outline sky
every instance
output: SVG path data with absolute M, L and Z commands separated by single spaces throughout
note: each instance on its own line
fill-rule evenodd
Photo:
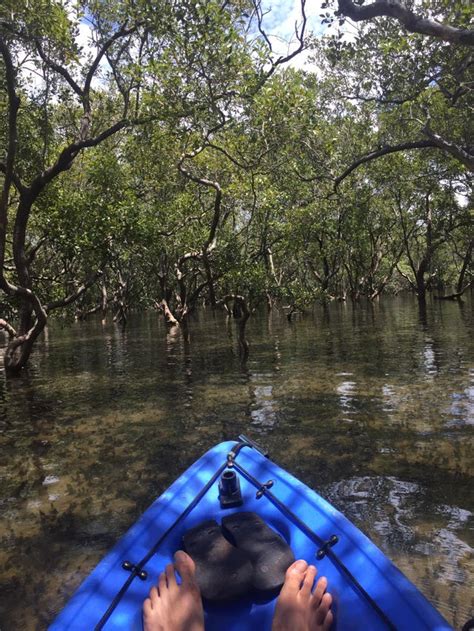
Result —
M 267 34 L 277 55 L 285 55 L 294 50 L 298 43 L 295 38 L 295 24 L 301 25 L 302 20 L 300 0 L 263 0 L 262 4 L 265 14 L 263 24 Z M 320 7 L 322 0 L 314 0 L 306 4 L 307 24 L 307 33 L 322 34 L 325 27 L 321 23 L 319 15 L 321 11 Z M 298 68 L 305 68 L 308 62 L 309 51 L 304 51 L 290 61 L 289 65 Z
M 302 21 L 301 10 L 301 0 L 262 0 L 262 7 L 264 12 L 263 27 L 272 45 L 275 58 L 279 56 L 284 56 L 293 51 L 298 45 L 295 35 L 295 25 L 300 26 Z M 321 34 L 327 27 L 321 25 L 321 4 L 324 0 L 307 0 L 307 24 L 306 33 Z M 95 48 L 91 42 L 91 30 L 86 20 L 82 19 L 79 25 L 79 31 L 77 39 L 77 43 L 82 47 L 84 52 L 95 53 Z M 318 69 L 307 59 L 311 56 L 311 51 L 304 51 L 292 59 L 288 65 L 293 67 L 316 71 Z M 34 90 L 42 85 L 42 79 L 33 72 L 26 73 L 30 75 L 30 81 Z M 75 17 L 75 4 L 70 0 L 64 0 L 71 14 L 71 19 Z M 104 59 L 101 65 L 102 69 L 107 70 L 107 63 Z
M 285 55 L 299 44 L 295 38 L 295 24 L 301 25 L 301 5 L 300 0 L 263 0 L 262 4 L 265 14 L 263 22 L 265 30 L 271 42 L 276 56 Z M 312 0 L 307 3 L 306 11 L 307 15 L 307 33 L 322 34 L 324 28 L 321 24 L 321 19 L 319 15 L 322 11 L 320 7 L 323 0 Z M 79 27 L 78 43 L 86 50 L 90 48 L 90 30 L 86 21 L 82 21 Z M 292 59 L 289 65 L 298 68 L 305 68 L 308 61 L 309 51 L 304 51 Z
M 301 12 L 301 0 L 262 0 L 263 9 L 265 13 L 264 22 L 265 31 L 269 37 L 276 55 L 285 55 L 294 50 L 298 43 L 295 37 L 295 23 L 300 25 L 302 21 Z M 306 35 L 312 34 L 320 36 L 327 32 L 334 33 L 338 27 L 337 20 L 332 28 L 322 24 L 320 14 L 326 12 L 320 7 L 324 0 L 307 0 L 306 9 L 307 20 Z M 309 59 L 312 51 L 304 51 L 292 59 L 288 64 L 294 68 L 310 70 L 317 72 L 318 70 Z M 342 29 L 344 41 L 350 41 L 354 39 L 357 32 L 357 27 L 347 19 Z

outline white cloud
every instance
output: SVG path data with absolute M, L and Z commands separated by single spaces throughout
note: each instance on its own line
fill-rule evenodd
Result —
M 88 23 L 83 19 L 79 24 L 78 28 L 79 32 L 78 36 L 76 38 L 76 42 L 78 46 L 82 48 L 83 54 L 93 53 L 96 49 L 92 41 L 92 30 Z
M 299 45 L 295 35 L 295 25 L 300 26 L 302 22 L 301 5 L 300 0 L 263 0 L 262 7 L 264 14 L 263 27 L 271 43 L 276 56 L 286 55 L 292 51 Z M 306 13 L 307 17 L 306 34 L 321 36 L 326 33 L 336 32 L 338 25 L 337 21 L 330 27 L 322 24 L 320 14 L 326 12 L 321 7 L 323 0 L 316 0 L 306 4 Z M 288 65 L 295 68 L 318 71 L 313 63 L 309 61 L 312 51 L 304 51 L 292 59 Z M 357 33 L 357 26 L 346 20 L 342 29 L 344 34 L 343 41 L 353 41 Z
M 264 0 L 262 7 L 264 15 L 263 22 L 263 27 L 272 45 L 275 56 L 286 56 L 298 47 L 298 43 L 296 36 L 296 29 L 300 29 L 302 22 L 301 0 Z M 324 32 L 325 28 L 321 23 L 320 13 L 322 0 L 316 0 L 315 2 L 307 3 L 306 8 L 307 21 L 306 28 L 306 34 L 320 35 Z M 304 51 L 292 59 L 288 65 L 298 69 L 307 68 L 310 51 Z

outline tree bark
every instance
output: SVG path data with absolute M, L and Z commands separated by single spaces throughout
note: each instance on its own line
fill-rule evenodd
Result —
M 427 127 L 422 131 L 430 139 L 413 141 L 394 145 L 388 145 L 367 154 L 354 161 L 340 176 L 335 179 L 334 184 L 335 191 L 341 183 L 346 178 L 361 165 L 389 154 L 416 149 L 435 148 L 450 154 L 456 158 L 470 171 L 474 171 L 474 158 L 472 150 L 460 147 L 436 134 Z
M 10 339 L 14 338 L 18 335 L 17 334 L 16 330 L 5 320 L 4 319 L 0 319 L 0 330 L 5 330 L 8 334 Z
M 155 304 L 163 313 L 166 325 L 170 327 L 178 326 L 179 324 L 178 320 L 174 316 L 165 298 L 164 298 L 158 303 L 157 301 Z
M 244 296 L 233 294 L 229 294 L 224 297 L 222 301 L 226 307 L 228 313 L 232 312 L 237 323 L 239 355 L 240 355 L 242 361 L 246 361 L 249 354 L 249 344 L 246 338 L 246 326 L 251 313 L 246 300 Z M 229 304 L 232 300 L 233 306 L 232 310 L 230 309 Z
M 102 325 L 106 325 L 106 318 L 108 303 L 107 288 L 105 282 L 102 282 L 101 289 L 101 303 L 100 307 L 101 311 L 102 319 L 101 318 Z
M 472 254 L 474 246 L 474 239 L 469 244 L 467 251 L 464 258 L 462 267 L 459 275 L 458 282 L 456 288 L 456 293 L 460 295 L 469 287 L 472 281 L 464 285 L 465 281 L 465 277 L 472 259 Z
M 340 13 L 355 21 L 364 21 L 383 16 L 395 18 L 409 31 L 435 37 L 453 43 L 468 46 L 474 46 L 474 30 L 462 29 L 438 22 L 434 20 L 421 17 L 402 5 L 398 0 L 378 0 L 364 6 L 354 4 L 353 0 L 338 0 L 338 5 Z
M 62 149 L 52 164 L 34 176 L 28 186 L 23 183 L 16 169 L 18 134 L 18 114 L 20 99 L 17 93 L 17 74 L 10 49 L 15 46 L 15 42 L 10 46 L 0 33 L 0 54 L 4 64 L 8 106 L 7 139 L 5 161 L 0 164 L 0 171 L 4 174 L 0 202 L 0 286 L 7 294 L 17 296 L 20 302 L 20 322 L 17 334 L 11 337 L 4 356 L 4 363 L 7 374 L 18 373 L 28 362 L 34 343 L 46 326 L 48 311 L 67 305 L 78 299 L 89 286 L 87 282 L 66 298 L 44 306 L 33 290 L 30 268 L 34 258 L 34 250 L 27 255 L 25 247 L 27 226 L 33 205 L 43 190 L 60 174 L 70 169 L 75 159 L 84 148 L 96 146 L 131 123 L 127 119 L 127 99 L 125 99 L 122 119 L 95 135 L 90 135 L 92 126 L 91 87 L 93 79 L 102 59 L 115 41 L 134 32 L 139 26 L 123 24 L 102 44 L 85 75 L 83 88 L 74 80 L 67 69 L 49 58 L 42 48 L 40 40 L 35 40 L 37 51 L 43 63 L 59 76 L 63 77 L 80 100 L 82 107 L 82 116 L 76 138 Z M 13 186 L 17 189 L 18 197 L 13 232 L 13 256 L 18 285 L 14 285 L 5 277 L 4 268 L 6 245 L 8 230 L 8 213 L 10 205 L 10 191 Z
M 473 281 L 465 282 L 465 277 L 469 267 L 471 261 L 474 245 L 474 241 L 471 241 L 468 246 L 466 253 L 463 259 L 463 264 L 461 268 L 455 290 L 455 292 L 449 295 L 445 296 L 435 296 L 436 299 L 441 300 L 460 300 L 465 291 L 472 285 Z

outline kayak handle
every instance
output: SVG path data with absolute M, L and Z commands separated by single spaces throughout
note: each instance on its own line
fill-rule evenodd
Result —
M 238 441 L 247 443 L 259 452 L 265 457 L 268 458 L 269 454 L 267 450 L 255 441 L 243 434 L 238 435 Z

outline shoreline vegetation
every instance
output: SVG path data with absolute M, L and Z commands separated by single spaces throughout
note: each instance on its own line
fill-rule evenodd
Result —
M 473 223 L 469 175 L 474 165 L 471 137 L 473 35 L 469 2 L 436 0 L 428 11 L 389 1 L 324 0 L 319 14 L 303 0 L 293 8 L 297 17 L 285 47 L 272 31 L 280 18 L 258 0 L 155 2 L 37 0 L 33 2 L 3 2 L 0 11 L 0 134 L 4 142 L 0 163 L 0 326 L 8 337 L 3 363 L 8 376 L 22 372 L 51 315 L 64 314 L 83 320 L 96 313 L 125 325 L 130 310 L 156 307 L 169 325 L 187 329 L 189 316 L 202 303 L 231 312 L 238 322 L 241 354 L 249 353 L 244 328 L 259 304 L 284 306 L 289 319 L 318 301 L 376 299 L 383 293 L 415 291 L 423 312 L 428 293 L 442 300 L 459 300 L 472 285 Z

